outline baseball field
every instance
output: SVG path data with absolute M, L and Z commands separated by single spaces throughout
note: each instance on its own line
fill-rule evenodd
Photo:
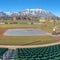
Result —
M 7 36 L 3 35 L 4 32 L 9 29 L 13 29 L 22 28 L 27 28 L 25 29 L 30 28 L 35 28 L 40 29 L 46 31 L 50 33 L 52 33 L 52 28 L 48 28 L 44 26 L 37 25 L 31 24 L 32 25 L 24 24 L 0 24 L 0 45 L 34 45 L 38 44 L 38 45 L 42 44 L 46 44 L 56 42 L 60 41 L 58 40 L 59 41 L 54 40 L 54 37 L 48 35 L 44 35 L 30 36 Z

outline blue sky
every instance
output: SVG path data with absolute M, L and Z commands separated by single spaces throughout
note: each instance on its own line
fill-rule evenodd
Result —
M 16 12 L 26 9 L 30 9 L 39 8 L 49 11 L 58 16 L 60 16 L 60 0 L 0 0 L 0 11 L 7 11 Z

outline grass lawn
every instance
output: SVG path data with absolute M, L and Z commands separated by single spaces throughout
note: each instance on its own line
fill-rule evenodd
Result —
M 4 37 L 0 37 L 0 44 L 20 44 L 18 45 L 25 44 L 40 44 L 53 42 L 53 41 L 52 37 L 48 36 L 24 36 L 12 37 L 7 36 L 9 37 L 5 36 L 2 36 Z
M 28 24 L 0 24 L 0 28 L 36 28 L 47 31 L 48 32 L 52 32 L 52 29 L 51 28 L 47 28 L 46 25 L 39 25 L 35 24 L 37 25 L 31 24 L 32 25 Z
M 36 25 L 30 24 L 32 25 L 26 24 L 0 24 L 0 28 L 19 28 L 23 27 L 21 28 L 26 27 L 24 28 L 29 27 L 36 27 Z

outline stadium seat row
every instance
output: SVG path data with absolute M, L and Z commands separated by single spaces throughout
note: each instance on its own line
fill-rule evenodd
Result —
M 15 52 L 14 59 L 17 60 L 60 60 L 60 45 L 55 45 L 53 46 L 44 47 L 32 48 L 17 48 Z

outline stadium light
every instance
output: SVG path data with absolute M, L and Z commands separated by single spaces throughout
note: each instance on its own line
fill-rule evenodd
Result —
M 53 33 L 52 34 L 56 35 L 56 28 L 55 24 L 56 20 L 54 18 L 53 22 L 54 24 Z

